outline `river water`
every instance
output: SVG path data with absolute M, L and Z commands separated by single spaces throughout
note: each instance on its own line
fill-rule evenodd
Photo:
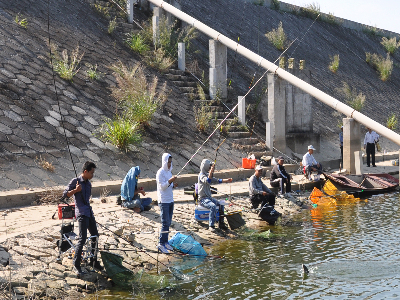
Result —
M 375 299 L 400 299 L 400 260 L 399 243 L 400 239 L 399 202 L 400 194 L 396 193 L 373 196 L 361 201 L 319 207 L 303 211 L 290 225 L 265 227 L 273 233 L 269 238 L 247 238 L 225 241 L 212 248 L 210 255 L 224 255 L 224 259 L 217 259 L 200 261 L 193 259 L 175 262 L 175 267 L 184 269 L 189 278 L 186 282 L 178 282 L 174 288 L 158 291 L 151 291 L 144 288 L 136 288 L 129 291 L 110 291 L 99 299 Z M 308 267 L 309 275 L 303 272 L 302 263 Z

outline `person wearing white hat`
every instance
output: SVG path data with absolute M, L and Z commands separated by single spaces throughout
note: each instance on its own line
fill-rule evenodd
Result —
M 308 147 L 308 151 L 303 157 L 302 164 L 304 168 L 306 174 L 309 179 L 311 180 L 311 173 L 313 172 L 317 172 L 318 175 L 322 174 L 322 165 L 316 161 L 314 157 L 313 156 L 313 151 L 316 150 L 312 145 L 309 145 Z
M 275 204 L 275 194 L 262 182 L 261 177 L 263 168 L 258 165 L 255 169 L 255 173 L 250 177 L 249 182 L 249 192 L 250 200 L 252 204 L 252 209 L 257 209 L 261 202 L 261 207 L 264 207 L 267 202 L 273 208 Z

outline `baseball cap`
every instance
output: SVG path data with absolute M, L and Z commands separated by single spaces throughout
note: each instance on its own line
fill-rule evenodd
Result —
M 257 165 L 255 169 L 256 170 L 263 170 L 262 166 L 258 165 Z
M 308 150 L 312 149 L 310 150 L 317 150 L 311 145 L 309 145 L 308 148 Z
M 283 156 L 279 156 L 278 158 L 278 162 L 280 160 L 284 160 L 284 157 Z

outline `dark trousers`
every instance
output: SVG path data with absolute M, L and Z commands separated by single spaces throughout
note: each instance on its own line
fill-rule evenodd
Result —
M 274 207 L 275 203 L 275 195 L 271 193 L 270 195 L 269 193 L 265 196 L 264 196 L 261 194 L 253 195 L 250 200 L 252 204 L 252 208 L 255 209 L 259 207 L 260 203 L 262 208 L 267 202 L 270 206 Z
M 372 165 L 375 166 L 375 144 L 373 143 L 367 143 L 366 147 L 367 163 L 368 168 L 370 165 L 370 156 L 372 156 Z
M 319 163 L 319 167 L 315 164 L 307 166 L 306 170 L 307 176 L 310 176 L 313 171 L 312 172 L 312 168 L 318 169 L 316 170 L 317 174 L 321 174 L 323 173 L 322 169 L 322 165 L 320 164 Z
M 343 146 L 340 146 L 341 154 L 341 168 L 343 168 Z
M 286 193 L 290 193 L 291 191 L 291 183 L 289 178 L 285 179 L 286 178 L 278 178 L 270 182 L 270 185 L 273 187 L 280 187 L 280 191 L 283 195 L 284 193 L 284 186 L 286 182 Z
M 79 232 L 78 243 L 75 248 L 75 253 L 73 261 L 74 266 L 79 267 L 81 262 L 83 246 L 85 245 L 87 237 L 87 231 L 89 230 L 90 235 L 92 236 L 96 235 L 96 236 L 100 235 L 98 233 L 96 222 L 94 216 L 89 217 L 81 215 L 77 219 L 79 226 Z M 96 241 L 94 238 L 92 241 L 92 249 L 95 249 L 96 245 Z M 97 259 L 95 257 L 92 261 Z

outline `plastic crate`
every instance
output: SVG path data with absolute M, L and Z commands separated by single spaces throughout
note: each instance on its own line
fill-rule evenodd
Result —
M 198 221 L 209 221 L 209 217 L 210 211 L 209 209 L 198 205 L 198 206 L 195 207 L 195 219 Z M 219 221 L 219 210 L 217 210 L 217 215 L 216 220 Z

